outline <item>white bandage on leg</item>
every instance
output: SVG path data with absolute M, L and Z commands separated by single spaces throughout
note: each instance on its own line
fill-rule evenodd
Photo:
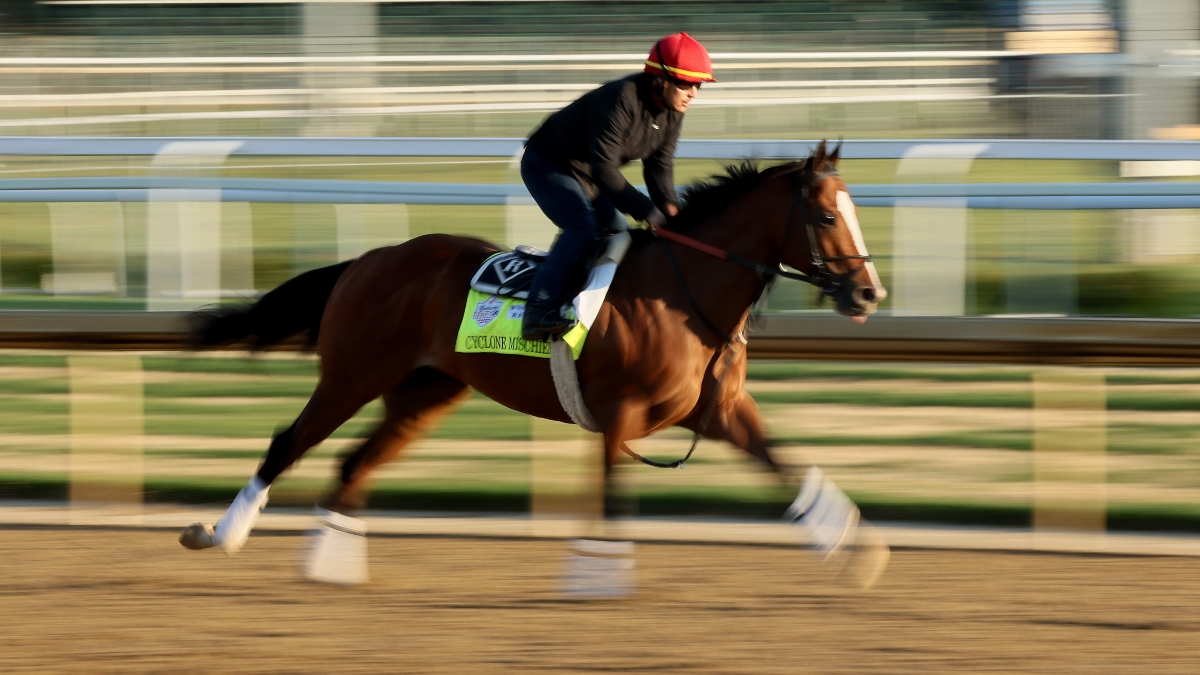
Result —
M 362 520 L 317 507 L 318 525 L 308 533 L 305 552 L 300 564 L 303 573 L 309 580 L 340 585 L 354 585 L 369 582 L 366 523 Z
M 786 517 L 802 530 L 809 543 L 826 559 L 836 554 L 853 541 L 859 520 L 859 510 L 852 500 L 816 467 L 811 467 L 807 473 L 801 491 L 786 513 Z
M 215 525 L 213 539 L 227 554 L 232 555 L 238 552 L 244 545 L 261 511 L 267 504 L 269 487 L 256 474 L 238 494 L 234 501 Z

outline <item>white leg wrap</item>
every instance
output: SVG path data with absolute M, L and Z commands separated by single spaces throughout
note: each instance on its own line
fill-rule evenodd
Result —
M 806 538 L 824 559 L 828 559 L 853 542 L 859 519 L 858 507 L 843 492 L 816 467 L 811 467 L 807 473 L 801 490 L 796 499 L 786 512 L 786 517 L 802 530 Z
M 305 556 L 301 563 L 302 572 L 309 580 L 341 585 L 354 585 L 369 582 L 366 522 L 318 507 L 317 512 L 319 519 L 318 527 L 308 533 Z
M 569 597 L 584 599 L 615 598 L 628 597 L 634 593 L 636 584 L 632 542 L 619 542 L 577 539 L 569 541 L 569 549 L 566 557 L 562 591 Z
M 232 555 L 237 553 L 245 543 L 261 511 L 267 505 L 269 485 L 264 484 L 256 474 L 239 493 L 231 505 L 215 525 L 213 539 L 227 554 Z

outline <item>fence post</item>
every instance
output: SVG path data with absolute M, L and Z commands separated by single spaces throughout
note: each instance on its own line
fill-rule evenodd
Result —
M 147 210 L 147 309 L 151 311 L 190 309 L 217 301 L 221 293 L 221 196 L 219 187 L 194 189 L 153 189 L 149 191 Z M 167 143 L 150 163 L 159 175 L 181 174 L 196 177 L 202 172 L 211 172 L 220 166 L 227 156 L 243 145 L 244 141 L 183 141 Z
M 891 291 L 893 312 L 905 315 L 958 316 L 965 314 L 966 269 L 968 212 L 966 198 L 897 199 L 894 209 L 894 258 Z M 971 144 L 918 145 L 909 149 L 897 167 L 896 178 L 947 181 L 962 181 L 974 159 L 988 149 L 988 144 Z
M 89 522 L 85 509 L 116 506 L 138 512 L 143 500 L 144 468 L 144 378 L 140 357 L 87 354 L 68 355 L 69 382 L 70 485 L 71 523 Z
M 1106 530 L 1106 384 L 1104 371 L 1096 369 L 1048 367 L 1035 370 L 1033 376 L 1033 416 L 1034 438 L 1033 467 L 1033 527 L 1036 533 L 1054 530 L 1072 530 L 1102 533 Z

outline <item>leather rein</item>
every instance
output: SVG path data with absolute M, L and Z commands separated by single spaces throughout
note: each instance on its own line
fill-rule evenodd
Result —
M 726 363 L 709 403 L 700 421 L 701 431 L 707 427 L 707 422 L 718 399 L 724 377 L 728 373 L 737 350 L 735 344 L 745 345 L 747 341 L 743 332 L 735 336 L 726 333 L 707 318 L 690 292 L 672 253 L 668 242 L 674 242 L 723 260 L 754 270 L 764 281 L 769 282 L 778 277 L 809 283 L 821 289 L 824 294 L 831 296 L 839 291 L 844 279 L 857 272 L 857 268 L 843 275 L 835 275 L 826 267 L 827 262 L 860 260 L 865 264 L 873 259 L 868 255 L 850 255 L 825 258 L 821 255 L 815 227 L 810 217 L 809 200 L 809 189 L 829 177 L 838 175 L 834 169 L 816 174 L 794 190 L 785 225 L 783 241 L 779 250 L 783 253 L 790 238 L 797 202 L 801 205 L 802 217 L 808 237 L 813 274 L 787 270 L 781 262 L 773 267 L 741 257 L 674 231 L 656 227 L 650 231 L 662 241 L 669 264 L 695 314 L 714 332 L 726 341 Z M 633 458 L 655 468 L 683 468 L 696 449 L 701 434 L 696 431 L 690 449 L 683 458 L 669 462 L 660 462 L 644 457 L 630 449 L 626 443 L 621 442 L 621 451 Z

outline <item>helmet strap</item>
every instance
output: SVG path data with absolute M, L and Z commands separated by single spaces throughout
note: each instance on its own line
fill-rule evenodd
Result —
M 669 71 L 661 50 L 661 45 L 662 39 L 655 44 L 655 49 L 658 57 L 660 68 L 664 77 L 665 77 L 667 81 L 673 84 L 681 81 L 671 75 Z

